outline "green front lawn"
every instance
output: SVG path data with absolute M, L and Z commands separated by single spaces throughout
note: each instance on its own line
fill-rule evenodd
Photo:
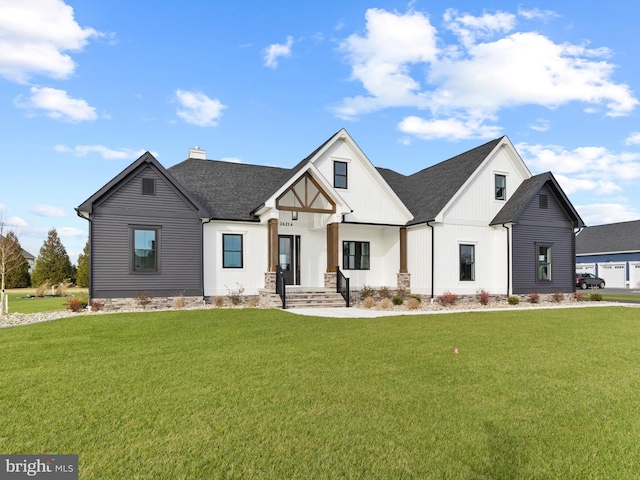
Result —
M 350 478 L 481 479 L 638 479 L 640 416 L 638 396 L 640 389 L 640 311 L 626 306 L 552 310 L 487 312 L 360 319 L 334 319 L 298 316 L 277 310 L 209 310 L 93 315 L 0 330 L 0 453 L 78 453 L 81 479 Z
M 9 313 L 32 313 L 61 310 L 66 308 L 64 304 L 67 300 L 67 297 L 45 297 L 27 298 L 35 294 L 36 288 L 25 288 L 23 289 L 9 289 L 5 291 L 9 297 Z M 75 287 L 67 289 L 67 294 L 71 296 L 88 293 L 88 289 Z

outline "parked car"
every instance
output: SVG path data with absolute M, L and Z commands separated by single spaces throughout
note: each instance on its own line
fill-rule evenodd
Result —
M 576 275 L 576 287 L 580 287 L 580 288 L 584 289 L 595 286 L 599 288 L 605 288 L 605 281 L 601 278 L 597 277 L 590 273 L 580 273 Z

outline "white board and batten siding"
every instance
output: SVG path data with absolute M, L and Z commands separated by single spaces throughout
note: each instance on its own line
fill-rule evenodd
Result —
M 411 215 L 364 155 L 350 141 L 336 141 L 313 162 L 315 166 L 331 185 L 333 186 L 334 162 L 347 162 L 347 189 L 336 188 L 336 192 L 342 197 L 352 210 L 350 214 L 346 215 L 346 221 L 353 222 L 403 225 L 411 219 Z
M 230 290 L 237 290 L 241 287 L 244 288 L 244 295 L 258 295 L 258 289 L 264 288 L 264 274 L 267 269 L 267 228 L 265 224 L 242 222 L 228 222 L 224 223 L 213 221 L 204 225 L 203 235 L 204 296 L 223 296 L 228 294 Z M 223 234 L 241 234 L 243 238 L 243 268 L 223 268 Z
M 395 227 L 347 224 L 339 224 L 339 255 L 341 268 L 346 277 L 350 278 L 350 287 L 357 288 L 365 285 L 375 287 L 394 287 L 397 283 L 397 274 L 399 270 L 400 257 L 399 248 L 399 229 Z M 370 242 L 370 270 L 344 270 L 342 249 L 344 241 Z

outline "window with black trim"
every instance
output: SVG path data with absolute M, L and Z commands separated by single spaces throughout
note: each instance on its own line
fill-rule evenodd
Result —
M 539 208 L 542 209 L 547 209 L 548 207 L 548 196 L 545 194 L 540 194 L 539 197 Z
M 155 195 L 155 179 L 151 178 L 143 178 L 142 181 L 142 194 L 145 195 Z
M 348 188 L 348 177 L 347 164 L 346 162 L 334 161 L 334 187 L 344 189 Z
M 243 268 L 243 235 L 239 234 L 223 234 L 223 268 Z
M 469 245 L 461 244 L 459 249 L 460 253 L 459 257 L 460 261 L 460 281 L 475 281 L 475 245 Z
M 370 242 L 348 241 L 343 241 L 343 268 L 346 270 L 370 270 Z
M 495 177 L 495 200 L 506 200 L 506 175 L 496 174 Z
M 156 272 L 158 269 L 158 229 L 152 228 L 133 228 L 133 272 Z
M 537 245 L 537 272 L 538 270 L 537 279 L 538 281 L 543 282 L 551 281 L 552 263 L 552 247 L 549 245 Z

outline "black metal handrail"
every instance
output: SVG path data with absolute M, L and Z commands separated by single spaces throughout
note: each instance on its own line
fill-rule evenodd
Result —
M 286 310 L 286 286 L 284 273 L 278 264 L 276 267 L 276 293 L 280 296 L 282 303 L 282 308 Z
M 346 302 L 346 307 L 350 307 L 349 278 L 344 276 L 344 275 L 340 270 L 339 266 L 336 266 L 336 277 L 337 293 L 340 293 Z

